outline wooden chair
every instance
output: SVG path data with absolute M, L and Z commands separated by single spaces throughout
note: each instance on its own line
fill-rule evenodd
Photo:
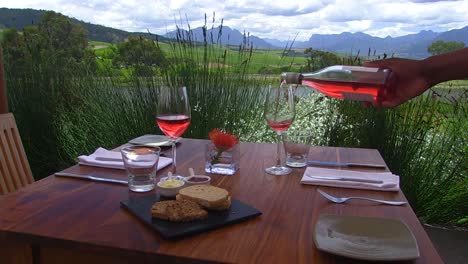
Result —
M 33 182 L 34 180 L 32 174 L 22 143 L 16 124 L 14 117 L 12 113 L 8 113 L 4 114 L 0 114 L 0 195 L 15 191 L 15 190 Z
M 2 57 L 2 48 L 0 44 L 0 195 L 3 194 L 9 193 L 34 181 L 32 174 L 15 121 L 13 114 L 8 112 L 8 108 L 6 90 Z

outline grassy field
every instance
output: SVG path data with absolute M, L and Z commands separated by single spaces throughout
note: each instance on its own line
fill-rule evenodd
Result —
M 89 41 L 88 43 L 89 47 L 90 47 L 94 50 L 104 49 L 112 45 L 111 43 L 96 41 Z
M 279 49 L 256 49 L 252 51 L 249 63 L 249 73 L 258 73 L 262 69 L 267 69 L 271 72 L 294 71 L 298 71 L 306 62 L 306 56 L 283 56 L 283 50 Z M 209 50 L 209 58 L 214 58 L 214 60 L 209 62 L 215 66 L 219 66 L 218 63 L 217 58 L 224 58 L 224 61 L 229 62 L 223 67 L 232 67 L 246 62 L 244 57 L 239 56 L 239 46 L 223 47 L 215 45 L 210 45 Z M 107 58 L 109 54 L 115 46 L 109 43 L 92 41 L 90 44 L 95 51 L 96 55 L 102 58 Z M 200 61 L 204 57 L 205 48 L 201 43 L 199 46 L 195 46 L 193 50 L 191 51 L 196 61 Z M 172 52 L 173 48 L 171 44 L 159 42 L 158 44 L 162 51 L 166 54 L 167 58 L 174 58 L 176 55 Z

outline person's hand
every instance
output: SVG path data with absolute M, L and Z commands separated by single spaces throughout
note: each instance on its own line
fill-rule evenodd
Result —
M 408 59 L 392 58 L 378 61 L 365 62 L 364 66 L 383 68 L 390 69 L 392 72 L 389 78 L 389 88 L 385 96 L 381 100 L 380 105 L 384 107 L 395 107 L 421 94 L 431 86 L 428 81 L 424 76 L 421 61 Z

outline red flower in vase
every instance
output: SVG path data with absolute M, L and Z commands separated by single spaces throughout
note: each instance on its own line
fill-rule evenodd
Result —
M 209 137 L 212 142 L 216 147 L 217 148 L 222 151 L 229 149 L 236 145 L 239 141 L 238 137 L 228 132 L 223 131 L 220 129 L 216 128 L 209 132 Z

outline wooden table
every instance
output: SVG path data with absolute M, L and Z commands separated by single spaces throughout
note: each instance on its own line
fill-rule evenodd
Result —
M 285 176 L 274 176 L 264 173 L 264 168 L 274 163 L 276 146 L 271 144 L 241 143 L 241 168 L 234 176 L 212 175 L 212 184 L 228 189 L 234 198 L 249 204 L 263 212 L 262 216 L 247 221 L 176 241 L 166 241 L 128 212 L 120 207 L 119 202 L 142 194 L 131 193 L 126 186 L 49 176 L 16 192 L 0 197 L 0 263 L 157 263 L 190 263 L 213 262 L 248 263 L 360 263 L 360 261 L 340 257 L 316 250 L 313 240 L 314 225 L 320 213 L 393 218 L 400 219 L 406 223 L 415 235 L 422 256 L 412 263 L 443 263 L 410 206 L 387 206 L 358 201 L 342 204 L 330 203 L 318 194 L 315 186 L 299 184 L 304 169 L 294 169 L 292 174 Z M 309 158 L 318 160 L 356 162 L 371 162 L 385 164 L 377 150 L 321 147 L 311 147 Z M 204 152 L 206 140 L 182 139 L 178 149 L 178 170 L 183 173 L 191 166 L 197 174 L 204 172 Z M 328 192 L 337 195 L 364 195 L 387 199 L 406 199 L 402 192 L 383 192 L 321 187 Z M 83 166 L 73 166 L 65 171 L 85 174 L 90 173 L 104 177 L 125 179 L 125 171 Z M 168 172 L 167 168 L 158 173 L 158 177 Z

